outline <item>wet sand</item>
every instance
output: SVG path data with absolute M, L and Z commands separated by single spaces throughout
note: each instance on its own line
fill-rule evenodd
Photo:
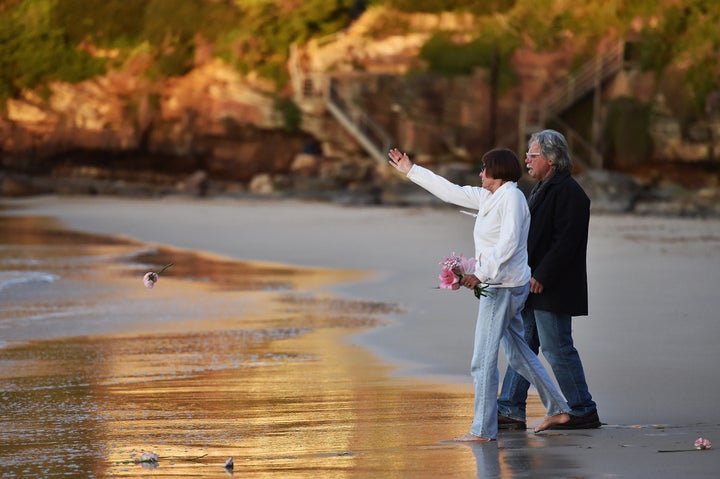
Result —
M 17 429 L 3 428 L 1 454 L 19 458 L 43 447 L 17 439 L 38 428 L 28 405 L 45 404 L 48 431 L 57 426 L 68 435 L 59 437 L 55 449 L 87 458 L 76 467 L 95 472 L 87 477 L 143 477 L 140 465 L 123 463 L 149 449 L 162 457 L 152 476 L 225 477 L 224 459 L 235 456 L 235 474 L 256 477 L 622 477 L 716 477 L 717 451 L 661 453 L 657 450 L 689 449 L 700 435 L 720 443 L 720 417 L 713 400 L 719 394 L 716 376 L 719 302 L 715 287 L 720 255 L 720 226 L 714 221 L 595 216 L 592 220 L 590 254 L 591 316 L 576 320 L 576 338 L 605 427 L 591 431 L 503 433 L 496 443 L 469 446 L 446 441 L 468 429 L 473 397 L 467 374 L 474 308 L 472 295 L 434 290 L 437 264 L 446 253 L 470 251 L 470 219 L 451 210 L 352 208 L 292 202 L 169 199 L 140 201 L 111 198 L 38 198 L 3 201 L 5 215 L 54 217 L 76 230 L 162 247 L 144 260 L 160 265 L 169 259 L 194 265 L 162 278 L 157 290 L 168 308 L 180 300 L 184 311 L 195 293 L 206 304 L 220 305 L 203 320 L 131 322 L 121 331 L 110 329 L 90 338 L 76 335 L 5 349 L 2 359 L 2 378 L 18 376 L 17 390 L 3 390 L 4 403 L 25 405 L 12 412 Z M 257 278 L 270 278 L 269 270 L 279 269 L 276 285 L 295 277 L 297 282 L 248 292 L 250 304 L 237 319 L 226 312 L 236 306 L 237 283 L 186 281 L 209 269 L 208 259 L 216 260 L 217 278 L 226 278 L 259 259 Z M 271 318 L 272 329 L 288 335 L 256 338 L 249 332 Z M 43 471 L 43 464 L 19 461 L 13 471 Z M 143 271 L 125 271 L 119 282 L 138 282 Z M 539 422 L 543 412 L 533 396 L 530 423 Z M 75 411 L 71 423 L 65 425 L 57 410 Z M 252 358 L 256 367 L 237 367 L 239 358 Z M 63 386 L 44 391 L 42 385 L 57 379 Z

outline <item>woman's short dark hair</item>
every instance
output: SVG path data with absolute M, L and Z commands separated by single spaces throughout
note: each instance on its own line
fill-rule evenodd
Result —
M 494 149 L 485 153 L 482 158 L 486 175 L 491 178 L 516 182 L 522 177 L 522 170 L 518 158 L 512 150 L 506 149 Z

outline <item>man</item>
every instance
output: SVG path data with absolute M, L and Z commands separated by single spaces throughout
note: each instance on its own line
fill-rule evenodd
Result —
M 588 315 L 588 302 L 586 256 L 588 236 L 590 201 L 584 191 L 571 175 L 572 165 L 566 140 L 562 134 L 553 130 L 544 130 L 531 135 L 525 160 L 530 176 L 539 181 L 532 190 L 528 199 L 531 216 L 531 222 L 528 239 L 528 258 L 531 269 L 530 291 L 523 313 L 526 340 L 536 354 L 541 348 L 571 409 L 569 422 L 554 426 L 553 429 L 588 429 L 601 427 L 595 402 L 589 392 L 583 367 L 572 337 L 572 317 Z M 499 429 L 526 429 L 526 402 L 529 382 L 508 366 L 498 401 Z

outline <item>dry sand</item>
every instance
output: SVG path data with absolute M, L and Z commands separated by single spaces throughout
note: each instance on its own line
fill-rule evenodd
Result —
M 720 445 L 720 413 L 713 400 L 719 396 L 717 366 L 720 362 L 720 297 L 717 293 L 720 261 L 720 221 L 592 215 L 589 251 L 590 316 L 575 319 L 575 337 L 604 426 L 600 430 L 556 432 L 535 436 L 531 433 L 507 433 L 489 447 L 446 444 L 451 428 L 437 429 L 437 418 L 415 417 L 419 443 L 389 442 L 367 454 L 396 455 L 378 464 L 378 469 L 345 469 L 347 477 L 383 477 L 383 466 L 403 457 L 417 462 L 417 455 L 443 463 L 448 477 L 677 477 L 683 474 L 717 478 L 717 451 L 661 453 L 657 450 L 691 449 L 695 437 L 706 437 Z M 475 301 L 471 294 L 435 290 L 439 261 L 450 252 L 471 253 L 472 219 L 451 208 L 360 208 L 292 201 L 86 198 L 44 197 L 2 201 L 14 214 L 51 216 L 78 231 L 125 236 L 143 242 L 217 254 L 235 259 L 370 272 L 369 278 L 358 282 L 341 282 L 326 290 L 344 297 L 398 304 L 404 311 L 389 316 L 389 324 L 343 338 L 348 347 L 364 346 L 385 367 L 383 374 L 397 395 L 409 384 L 429 384 L 434 391 L 447 389 L 449 401 L 468 408 L 443 424 L 463 428 L 469 417 L 472 396 L 467 370 L 470 357 Z M 397 477 L 437 477 L 437 467 L 423 476 L 416 468 L 406 468 Z M 393 417 L 370 417 L 365 422 L 380 421 L 392 427 Z M 466 461 L 472 451 L 471 468 Z

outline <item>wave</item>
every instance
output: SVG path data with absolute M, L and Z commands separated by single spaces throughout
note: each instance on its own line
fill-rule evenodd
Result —
M 26 284 L 49 283 L 57 281 L 60 277 L 54 274 L 44 272 L 26 271 L 14 271 L 0 271 L 0 291 L 11 286 Z

